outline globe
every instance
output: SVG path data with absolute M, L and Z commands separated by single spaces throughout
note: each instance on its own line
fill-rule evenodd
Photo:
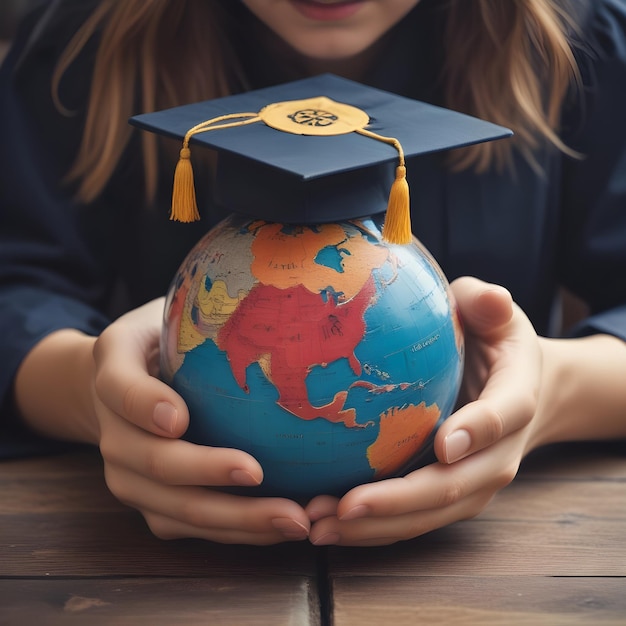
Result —
M 260 462 L 264 471 L 264 482 L 247 493 L 304 499 L 320 494 L 341 495 L 356 485 L 394 476 L 430 462 L 435 431 L 453 410 L 462 378 L 464 348 L 462 331 L 454 299 L 442 270 L 416 238 L 410 245 L 391 245 L 382 240 L 381 217 L 315 225 L 287 225 L 232 215 L 210 230 L 187 255 L 167 293 L 161 342 L 161 376 L 185 399 L 190 411 L 190 426 L 184 438 L 199 444 L 246 450 Z

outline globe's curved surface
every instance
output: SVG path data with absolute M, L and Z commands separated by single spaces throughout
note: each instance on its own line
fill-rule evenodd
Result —
M 379 218 L 311 226 L 280 225 L 234 215 L 214 227 L 190 252 L 172 283 L 166 301 L 161 347 L 161 376 L 185 398 L 192 418 L 186 439 L 207 445 L 239 448 L 252 454 L 263 466 L 265 480 L 257 493 L 302 498 L 324 493 L 340 495 L 355 485 L 401 473 L 406 467 L 423 464 L 429 456 L 436 427 L 451 413 L 458 393 L 463 367 L 463 338 L 454 301 L 442 271 L 418 242 L 403 247 L 382 242 Z

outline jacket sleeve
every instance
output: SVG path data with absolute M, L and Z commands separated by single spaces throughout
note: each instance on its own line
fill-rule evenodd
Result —
M 563 168 L 562 223 L 559 262 L 563 283 L 588 303 L 592 314 L 575 329 L 575 334 L 609 333 L 626 340 L 626 6 L 625 0 L 604 0 L 593 3 L 589 26 L 589 35 L 579 49 L 579 60 L 584 86 L 582 101 L 565 116 L 565 141 L 582 155 L 577 159 L 567 159 Z
M 0 330 L 0 454 L 11 454 L 7 431 L 17 428 L 18 420 L 12 407 L 12 382 L 18 367 L 29 350 L 47 334 L 62 328 L 75 328 L 90 334 L 98 334 L 108 322 L 102 306 L 111 282 L 111 273 L 102 260 L 107 258 L 106 239 L 101 230 L 93 227 L 101 207 L 81 207 L 72 201 L 72 191 L 61 183 L 75 153 L 82 128 L 82 106 L 88 87 L 80 77 L 84 69 L 79 62 L 62 88 L 62 95 L 76 114 L 71 116 L 61 115 L 54 106 L 51 95 L 51 72 L 59 52 L 76 26 L 70 18 L 60 30 L 47 23 L 50 33 L 36 32 L 42 21 L 33 18 L 20 31 L 0 71 Z M 68 17 L 56 15 L 58 22 Z M 101 228 L 106 232 L 106 221 Z

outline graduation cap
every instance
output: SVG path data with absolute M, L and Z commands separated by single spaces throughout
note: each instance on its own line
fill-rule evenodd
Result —
M 329 74 L 294 82 L 133 117 L 129 122 L 138 127 L 182 140 L 182 147 L 174 178 L 171 219 L 188 222 L 198 219 L 189 148 L 195 144 L 217 150 L 216 200 L 231 210 L 274 222 L 303 224 L 341 221 L 387 212 L 382 235 L 390 243 L 409 243 L 411 239 L 409 192 L 406 180 L 406 158 L 511 136 L 509 129 L 460 113 L 403 97 Z

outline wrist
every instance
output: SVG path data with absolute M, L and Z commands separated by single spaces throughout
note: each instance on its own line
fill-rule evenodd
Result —
M 95 338 L 73 329 L 61 329 L 43 338 L 28 354 L 18 370 L 15 381 L 15 395 L 17 406 L 25 423 L 36 432 L 51 438 L 89 443 L 97 443 L 100 434 L 94 408 L 92 390 L 95 367 L 92 354 Z
M 626 386 L 623 381 L 623 373 L 626 369 L 626 343 L 619 339 L 608 335 L 596 335 L 575 339 L 539 339 L 543 355 L 542 372 L 542 381 L 536 414 L 531 426 L 526 452 L 546 444 L 569 441 L 613 439 L 626 437 Z

